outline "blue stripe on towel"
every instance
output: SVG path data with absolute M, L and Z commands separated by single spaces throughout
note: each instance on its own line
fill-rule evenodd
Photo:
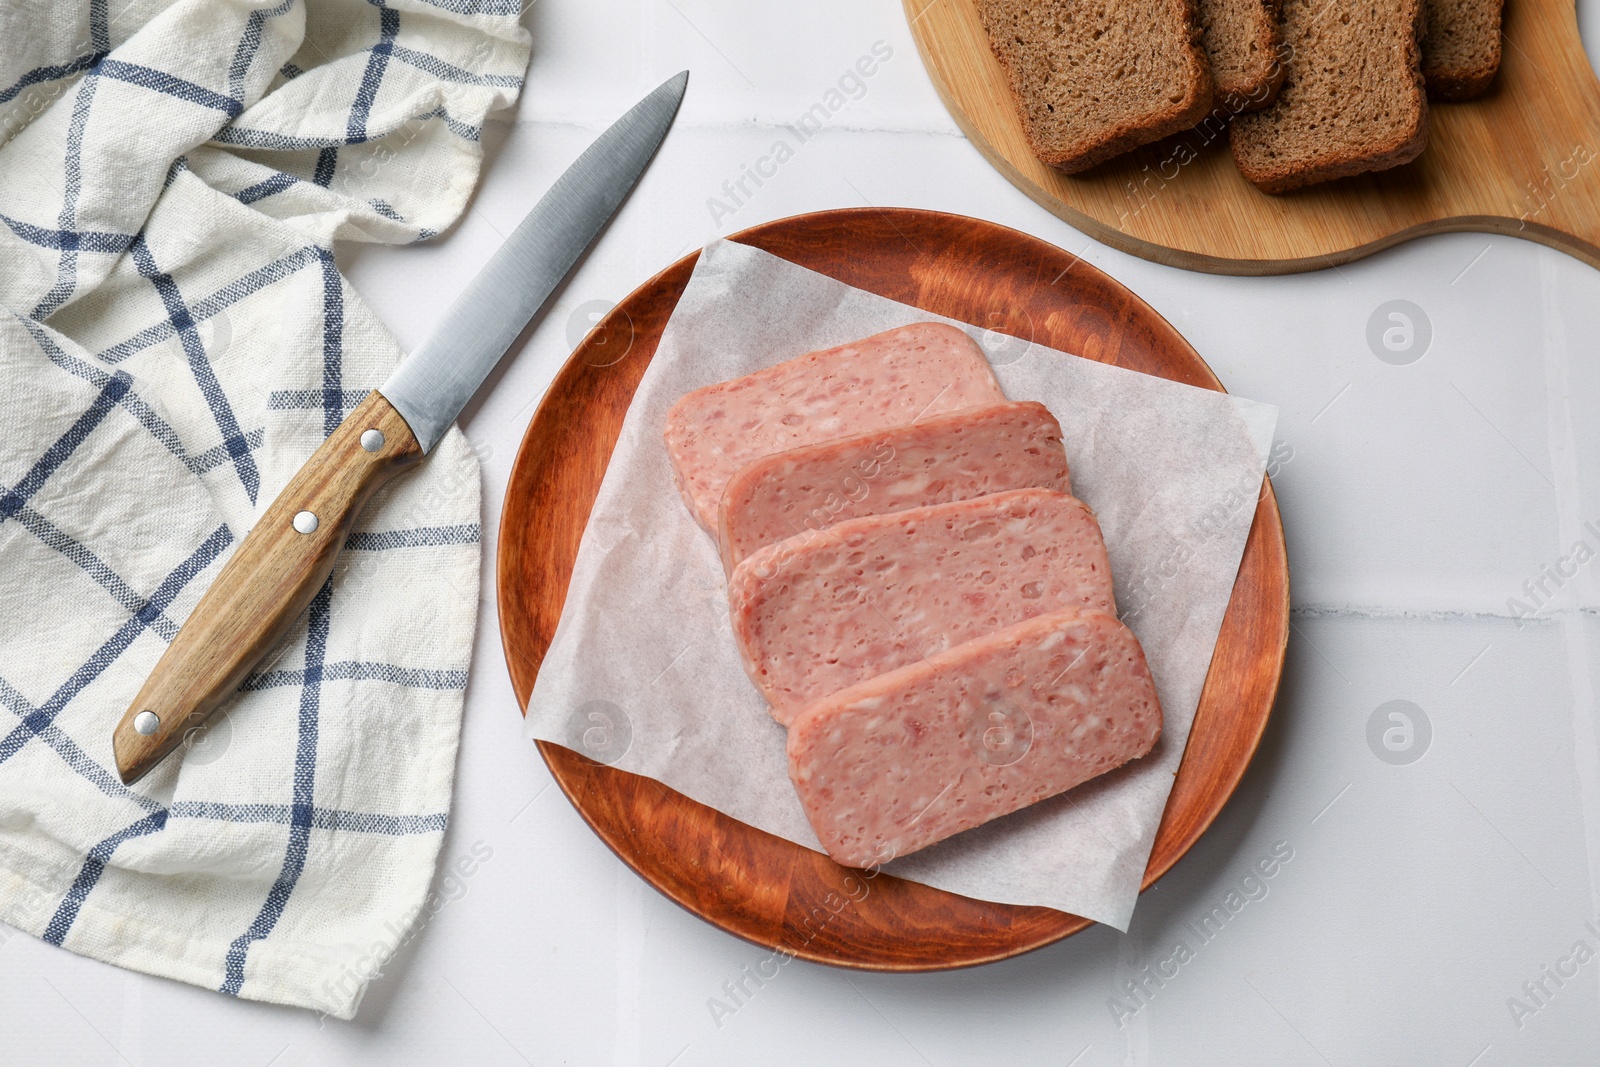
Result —
M 245 92 L 244 81 L 261 44 L 264 25 L 267 20 L 283 15 L 293 6 L 294 0 L 283 0 L 277 7 L 269 9 L 257 9 L 251 13 L 229 69 L 229 89 L 232 96 L 242 100 Z
M 40 459 L 35 462 L 17 486 L 0 494 L 0 524 L 12 517 L 35 495 L 50 477 L 88 437 L 131 388 L 131 378 L 119 372 L 105 379 L 97 396 L 66 432 L 56 440 Z
M 316 246 L 307 246 L 252 271 L 207 296 L 189 304 L 189 319 L 196 324 L 206 321 L 247 297 L 298 272 L 309 264 L 319 260 Z M 100 362 L 113 365 L 174 336 L 178 330 L 169 317 L 96 354 Z
M 345 551 L 380 551 L 412 547 L 469 544 L 477 544 L 481 539 L 481 528 L 478 523 L 443 526 L 419 527 L 410 529 L 384 532 L 358 532 L 350 534 L 344 545 Z
M 127 250 L 135 235 L 93 231 L 76 231 L 68 229 L 49 229 L 28 223 L 0 214 L 0 221 L 19 238 L 37 246 L 58 251 L 81 251 L 117 254 Z
M 58 218 L 58 228 L 62 231 L 76 230 L 76 211 L 82 183 L 82 151 L 84 134 L 98 82 L 93 75 L 98 65 L 83 80 L 75 97 L 69 129 L 63 170 L 64 182 L 62 208 Z M 42 322 L 69 300 L 76 288 L 77 248 L 62 247 L 56 282 L 30 313 L 30 317 Z
M 332 581 L 324 585 L 310 605 L 303 688 L 301 693 L 289 836 L 283 866 L 256 918 L 246 932 L 232 942 L 225 957 L 225 978 L 220 991 L 237 997 L 245 979 L 244 968 L 250 945 L 268 936 L 281 917 L 305 864 L 312 825 L 322 672 L 329 631 Z
M 181 564 L 168 575 L 144 604 L 110 636 L 82 666 L 42 705 L 24 718 L 22 723 L 0 741 L 0 764 L 12 757 L 34 736 L 38 736 L 83 689 L 99 677 L 146 628 L 168 608 L 192 579 L 210 565 L 233 540 L 231 533 L 225 525 L 219 527 Z
M 103 50 L 84 54 L 64 63 L 39 67 L 27 72 L 14 84 L 0 92 L 0 104 L 5 104 L 32 86 L 65 78 L 92 67 L 105 58 L 108 52 Z
M 128 801 L 147 811 L 159 810 L 161 806 L 157 801 L 132 791 L 104 767 L 89 757 L 57 726 L 50 724 L 37 735 L 62 761 L 65 765 L 107 796 Z M 0 704 L 20 719 L 28 718 L 36 710 L 4 678 L 0 678 Z
M 199 336 L 195 321 L 171 275 L 160 271 L 141 232 L 131 245 L 131 255 L 140 274 L 150 280 L 158 292 L 173 328 L 178 334 L 192 373 L 223 437 L 223 443 L 233 461 L 239 478 L 252 505 L 256 503 L 260 485 L 260 476 L 251 451 L 228 399 L 219 382 Z
M 444 691 L 463 690 L 467 682 L 467 672 L 463 670 L 444 670 L 401 667 L 395 664 L 358 661 L 339 661 L 327 664 L 321 675 L 322 681 L 376 681 L 409 688 Z M 241 691 L 256 691 L 305 684 L 305 672 L 301 670 L 270 670 L 247 678 L 241 687 Z
M 344 310 L 341 278 L 332 251 L 318 248 L 322 266 L 324 310 L 323 337 L 323 376 L 322 403 L 324 414 L 324 436 L 331 435 L 343 420 L 345 395 L 342 385 Z
M 320 830 L 365 833 L 392 836 L 403 836 L 442 832 L 446 827 L 448 819 L 446 812 L 423 815 L 398 815 L 320 808 L 313 811 L 311 821 L 313 828 Z M 253 803 L 245 804 L 193 801 L 183 801 L 171 805 L 170 817 L 176 819 L 217 820 L 243 824 L 256 823 L 287 825 L 293 820 L 293 810 L 290 805 Z
M 161 70 L 142 65 L 106 58 L 90 71 L 103 77 L 147 89 L 206 108 L 223 112 L 233 119 L 243 112 L 242 102 Z
M 98 843 L 89 852 L 81 869 L 43 934 L 44 941 L 60 946 L 90 891 L 94 888 L 116 848 L 125 841 L 160 831 L 165 827 L 168 815 L 167 810 L 158 810 Z
M 383 7 L 383 0 L 374 0 L 380 8 L 380 39 L 370 50 L 366 68 L 348 119 L 347 136 L 349 144 L 361 143 L 367 140 L 367 121 L 381 85 L 400 25 L 400 12 Z

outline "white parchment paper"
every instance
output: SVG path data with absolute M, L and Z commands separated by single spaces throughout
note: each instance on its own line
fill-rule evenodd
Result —
M 1185 745 L 1252 520 L 1278 413 L 1273 407 L 1101 364 L 951 320 L 856 289 L 753 248 L 721 240 L 705 249 L 633 400 L 582 541 L 559 625 L 532 693 L 526 722 L 529 737 L 563 744 L 623 770 L 648 776 L 750 825 L 821 851 L 787 776 L 784 732 L 742 670 L 728 623 L 725 583 L 715 544 L 694 522 L 674 488 L 662 434 L 666 410 L 683 394 L 796 356 L 917 321 L 950 321 L 984 345 L 1008 398 L 1042 401 L 1061 422 L 1075 493 L 1096 511 L 1107 543 L 1120 612 L 1143 644 L 1165 712 L 1162 739 L 1147 757 L 1057 797 L 895 861 L 885 868 L 893 874 L 980 899 L 1052 907 L 1127 929 L 1157 827 Z

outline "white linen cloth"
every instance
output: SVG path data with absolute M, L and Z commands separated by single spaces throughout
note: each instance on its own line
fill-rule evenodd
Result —
M 447 817 L 477 600 L 480 543 L 478 461 L 456 429 L 420 469 L 391 483 L 363 514 L 329 585 L 222 715 L 135 787 L 123 787 L 114 770 L 110 732 L 195 603 L 253 522 L 318 444 L 402 357 L 397 343 L 340 277 L 331 249 L 338 238 L 396 243 L 429 238 L 457 218 L 478 177 L 484 117 L 515 102 L 530 51 L 517 0 L 25 0 L 0 6 L 0 700 L 0 920 L 83 955 L 249 998 L 305 1006 L 346 1018 L 424 904 Z

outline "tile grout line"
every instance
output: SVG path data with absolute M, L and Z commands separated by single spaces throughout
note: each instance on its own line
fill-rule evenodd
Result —
M 1291 608 L 1293 618 L 1319 619 L 1324 617 L 1459 623 L 1482 621 L 1517 621 L 1519 617 L 1510 612 L 1462 608 L 1427 610 L 1415 610 L 1377 605 L 1301 603 Z M 1582 606 L 1543 612 L 1527 621 L 1541 623 L 1554 621 L 1561 618 L 1600 614 L 1600 608 Z
M 1570 358 L 1558 294 L 1554 291 L 1558 276 L 1552 255 L 1541 249 L 1536 254 L 1539 260 L 1542 343 L 1547 401 L 1547 445 L 1554 479 L 1559 544 L 1577 541 L 1582 523 L 1577 452 L 1569 385 Z M 1600 749 L 1597 745 L 1595 717 L 1596 702 L 1583 616 L 1565 612 L 1560 615 L 1572 694 L 1573 756 L 1579 789 L 1590 892 L 1590 915 L 1600 915 L 1600 824 L 1593 813 L 1600 810 Z
M 485 125 L 516 127 L 522 125 L 569 127 L 587 131 L 600 132 L 608 127 L 617 117 L 609 112 L 588 115 L 565 112 L 519 113 L 516 118 L 497 122 L 490 116 Z M 825 129 L 854 134 L 931 136 L 954 140 L 965 140 L 964 136 L 957 127 L 903 124 L 897 125 L 832 122 Z M 794 121 L 785 122 L 776 117 L 758 118 L 735 120 L 698 120 L 692 117 L 676 120 L 673 128 L 710 132 L 768 132 L 785 130 Z
M 612 1056 L 614 1065 L 642 1063 L 642 1010 L 644 975 L 644 956 L 646 943 L 644 914 L 648 905 L 645 883 L 624 863 L 613 863 L 614 891 L 614 1025 L 612 1037 Z

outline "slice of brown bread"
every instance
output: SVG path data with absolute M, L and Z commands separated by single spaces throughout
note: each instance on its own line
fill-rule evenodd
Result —
M 1284 78 L 1285 66 L 1281 52 L 1278 0 L 1197 0 L 1203 33 L 1202 41 L 1214 81 L 1219 105 L 1231 114 L 1258 110 L 1273 102 Z
M 1411 161 L 1425 148 L 1427 130 L 1427 104 L 1421 81 L 1419 37 L 1422 28 L 1423 0 L 1283 0 L 1283 34 L 1289 57 L 1284 85 L 1272 107 L 1234 119 L 1230 135 L 1233 157 L 1243 175 L 1265 192 L 1276 193 L 1327 180 L 1391 167 Z
M 1501 60 L 1501 34 L 1502 0 L 1426 0 L 1427 29 L 1422 41 L 1422 68 L 1429 96 L 1435 99 L 1454 101 L 1469 99 L 1485 91 L 1494 78 Z
M 978 0 L 978 8 L 992 48 L 1006 72 L 1029 145 L 1043 162 L 1073 173 L 1192 125 L 1211 110 L 1214 84 L 1199 44 L 1199 26 L 1192 0 Z

